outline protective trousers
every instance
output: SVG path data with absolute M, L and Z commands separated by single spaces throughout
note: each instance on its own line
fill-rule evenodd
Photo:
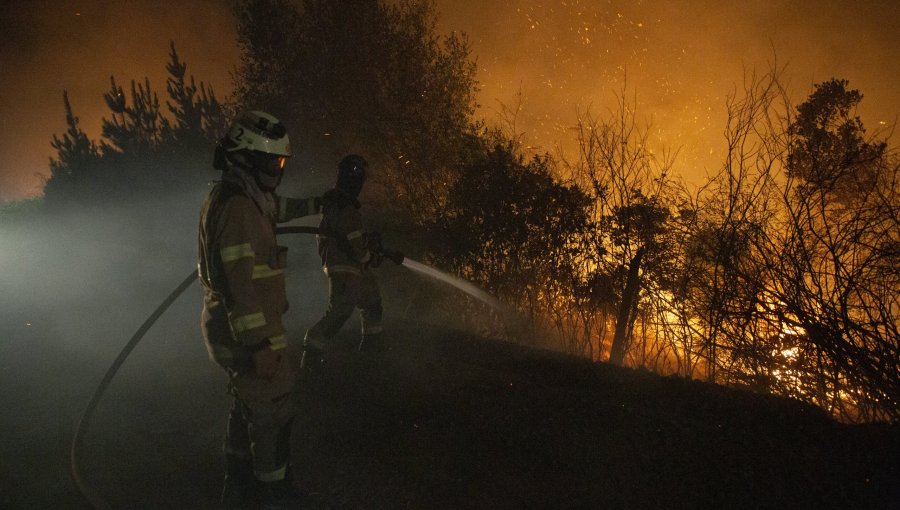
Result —
M 226 456 L 252 460 L 253 471 L 256 479 L 265 482 L 279 481 L 285 478 L 290 456 L 290 436 L 292 424 L 296 411 L 291 397 L 296 373 L 286 353 L 281 358 L 279 370 L 272 379 L 257 378 L 249 374 L 232 373 L 229 389 L 234 397 L 234 403 L 229 417 L 225 443 Z
M 334 271 L 328 273 L 329 287 L 329 301 L 327 309 L 323 317 L 313 326 L 309 329 L 306 335 L 306 343 L 322 350 L 324 341 L 334 337 L 356 308 L 360 310 L 362 332 L 363 336 L 376 335 L 382 332 L 382 318 L 383 312 L 381 296 L 377 281 L 372 271 L 364 270 L 360 274 Z

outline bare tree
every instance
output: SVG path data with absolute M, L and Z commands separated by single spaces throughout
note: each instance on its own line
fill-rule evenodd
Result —
M 793 381 L 787 390 L 850 419 L 879 419 L 900 417 L 900 336 L 898 332 L 900 273 L 898 254 L 900 196 L 897 192 L 898 167 L 896 155 L 889 153 L 885 142 L 867 134 L 854 110 L 863 96 L 857 91 L 847 89 L 847 81 L 832 80 L 818 85 L 809 98 L 797 108 L 797 116 L 790 123 L 784 161 L 786 176 L 782 189 L 784 213 L 780 228 L 769 232 L 759 245 L 772 285 L 768 288 L 780 320 L 791 333 L 793 345 L 784 346 L 786 370 L 791 371 Z
M 853 110 L 863 96 L 846 88 L 846 82 L 834 80 L 819 85 L 807 100 L 794 109 L 774 70 L 762 76 L 749 75 L 742 96 L 731 96 L 726 134 L 728 156 L 721 172 L 713 176 L 696 201 L 699 220 L 689 253 L 697 269 L 687 291 L 692 307 L 687 312 L 699 326 L 709 379 L 727 383 L 742 382 L 761 390 L 788 395 L 819 405 L 849 420 L 896 419 L 900 378 L 897 326 L 898 298 L 898 228 L 897 159 L 877 137 L 868 137 Z
M 750 325 L 759 304 L 762 284 L 754 251 L 755 239 L 769 229 L 776 206 L 773 180 L 784 149 L 783 139 L 785 112 L 789 111 L 778 79 L 780 71 L 774 67 L 762 75 L 747 72 L 742 90 L 731 94 L 727 101 L 728 116 L 724 133 L 726 157 L 720 170 L 710 177 L 697 196 L 695 202 L 696 220 L 687 253 L 690 260 L 687 264 L 693 267 L 690 289 L 683 297 L 691 303 L 686 320 L 694 320 L 702 337 L 699 354 L 705 361 L 705 377 L 711 381 L 719 380 L 717 373 L 720 366 L 742 365 L 747 357 L 755 359 L 762 348 Z M 730 381 L 730 374 L 725 374 L 724 382 Z
M 663 251 L 661 241 L 669 217 L 668 192 L 672 184 L 668 176 L 672 161 L 671 155 L 656 156 L 648 144 L 649 125 L 641 126 L 636 117 L 635 102 L 627 102 L 623 94 L 617 97 L 617 107 L 605 120 L 585 112 L 579 116 L 576 132 L 580 149 L 578 162 L 569 165 L 580 184 L 591 193 L 594 203 L 593 217 L 601 229 L 591 240 L 592 253 L 586 254 L 591 263 L 594 282 L 601 288 L 615 294 L 605 295 L 605 310 L 615 301 L 615 327 L 608 360 L 619 365 L 624 362 L 638 314 L 642 284 L 648 278 L 641 274 L 655 264 Z

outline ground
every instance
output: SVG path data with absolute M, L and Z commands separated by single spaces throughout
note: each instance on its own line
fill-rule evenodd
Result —
M 304 423 L 317 434 L 300 448 L 298 459 L 318 459 L 300 469 L 300 480 L 331 495 L 346 508 L 874 508 L 892 508 L 899 502 L 900 437 L 896 427 L 850 427 L 838 425 L 816 409 L 801 404 L 674 378 L 667 378 L 503 343 L 485 341 L 462 334 L 411 328 L 400 334 L 394 351 L 377 360 L 344 353 L 333 357 L 334 374 L 328 373 L 323 390 L 309 393 L 303 401 L 314 411 Z
M 896 426 L 848 426 L 835 423 L 817 409 L 798 403 L 671 377 L 664 377 L 413 323 L 395 324 L 388 353 L 361 355 L 353 350 L 354 335 L 346 331 L 330 348 L 321 378 L 304 379 L 295 399 L 302 417 L 296 424 L 293 458 L 298 482 L 333 508 L 360 509 L 687 508 L 897 508 L 900 503 L 900 432 Z M 218 443 L 227 403 L 214 367 L 189 376 L 169 361 L 158 359 L 125 373 L 106 397 L 87 438 L 83 458 L 85 479 L 116 508 L 214 508 L 220 477 Z M 47 409 L 43 415 L 29 417 L 32 429 L 5 430 L 5 437 L 26 442 L 24 466 L 10 460 L 21 458 L 4 447 L 2 508 L 89 508 L 68 478 L 68 428 L 59 424 L 55 433 L 42 421 L 62 412 L 79 413 L 71 404 L 66 411 Z M 165 380 L 149 386 L 137 372 L 164 368 L 178 384 L 195 384 L 193 391 L 170 387 Z M 41 443 L 28 442 L 35 430 L 43 430 Z M 173 404 L 166 395 L 183 396 Z

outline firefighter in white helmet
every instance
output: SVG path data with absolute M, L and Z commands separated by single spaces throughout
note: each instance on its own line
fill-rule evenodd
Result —
M 299 503 L 300 495 L 288 477 L 289 441 L 294 412 L 291 395 L 295 378 L 293 366 L 287 355 L 288 341 L 281 317 L 288 307 L 285 289 L 286 248 L 276 244 L 275 223 L 319 212 L 318 198 L 291 199 L 274 194 L 284 174 L 285 162 L 292 154 L 286 128 L 272 115 L 258 111 L 249 111 L 237 118 L 216 148 L 214 165 L 223 172 L 222 179 L 214 185 L 202 209 L 199 230 L 199 278 L 203 288 L 202 333 L 211 358 L 225 369 L 229 377 L 229 391 L 235 398 L 229 417 L 225 442 L 226 474 L 223 502 L 227 508 L 259 504 L 264 508 L 292 508 Z

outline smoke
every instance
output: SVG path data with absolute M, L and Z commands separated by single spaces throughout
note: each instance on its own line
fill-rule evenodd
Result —
M 795 100 L 805 99 L 813 84 L 835 77 L 844 78 L 866 95 L 860 114 L 870 128 L 892 123 L 900 110 L 900 95 L 892 83 L 900 67 L 900 48 L 897 31 L 892 29 L 900 20 L 900 9 L 895 2 L 871 1 L 861 3 L 804 1 L 746 2 L 669 2 L 503 1 L 487 9 L 482 2 L 468 9 L 438 1 L 442 31 L 461 30 L 468 33 L 478 62 L 478 77 L 482 84 L 479 114 L 495 120 L 502 105 L 518 110 L 514 128 L 535 151 L 552 151 L 559 146 L 570 156 L 576 145 L 571 129 L 576 123 L 576 112 L 590 107 L 594 114 L 604 114 L 615 103 L 615 94 L 624 92 L 628 101 L 636 98 L 638 118 L 652 123 L 650 142 L 655 150 L 680 150 L 676 170 L 690 182 L 697 182 L 722 162 L 726 96 L 741 86 L 746 70 L 767 71 L 771 64 L 786 65 L 785 78 Z M 522 103 L 516 96 L 521 91 Z
M 0 360 L 0 405 L 14 411 L 5 413 L 0 425 L 5 440 L 0 456 L 17 461 L 5 463 L 0 474 L 5 486 L 0 504 L 4 508 L 53 507 L 73 497 L 67 474 L 68 445 L 75 426 L 94 388 L 120 349 L 148 315 L 196 265 L 196 225 L 202 194 L 194 192 L 169 197 L 141 200 L 120 209 L 70 209 L 65 214 L 45 215 L 0 225 Z M 223 373 L 207 360 L 199 329 L 199 289 L 195 286 L 187 291 L 149 333 L 123 367 L 98 410 L 86 442 L 88 471 L 101 479 L 118 476 L 133 480 L 172 472 L 172 458 L 154 467 L 153 452 L 180 446 L 184 452 L 201 444 L 200 463 L 204 446 L 216 454 L 222 434 L 221 418 L 227 407 Z M 135 443 L 153 438 L 157 447 L 141 447 Z M 164 435 L 177 428 L 187 433 Z
M 72 498 L 74 488 L 68 482 L 68 448 L 75 426 L 103 374 L 139 326 L 196 266 L 196 241 L 199 212 L 207 189 L 189 189 L 163 196 L 141 198 L 119 208 L 70 208 L 63 213 L 28 216 L 13 222 L 0 222 L 0 385 L 0 407 L 13 410 L 0 419 L 0 434 L 8 438 L 0 449 L 3 458 L 16 460 L 0 467 L 0 478 L 16 489 L 0 494 L 0 508 L 49 507 Z M 217 492 L 220 468 L 220 449 L 228 402 L 225 373 L 208 360 L 199 329 L 200 290 L 195 284 L 180 297 L 147 333 L 120 370 L 98 408 L 85 441 L 83 472 L 114 505 L 134 506 L 136 494 L 122 493 L 122 487 L 167 487 L 167 502 L 202 501 Z M 282 235 L 278 241 L 289 248 L 287 278 L 290 309 L 284 318 L 291 344 L 298 348 L 306 328 L 317 321 L 326 308 L 328 288 L 312 235 Z M 385 300 L 387 333 L 409 321 L 427 320 L 422 304 L 431 301 L 432 289 L 406 269 L 387 262 L 378 271 Z M 356 315 L 343 327 L 342 337 L 358 339 L 359 320 Z M 294 224 L 317 225 L 318 216 L 297 220 Z M 432 316 L 454 313 L 446 308 Z M 40 484 L 46 491 L 33 490 Z

